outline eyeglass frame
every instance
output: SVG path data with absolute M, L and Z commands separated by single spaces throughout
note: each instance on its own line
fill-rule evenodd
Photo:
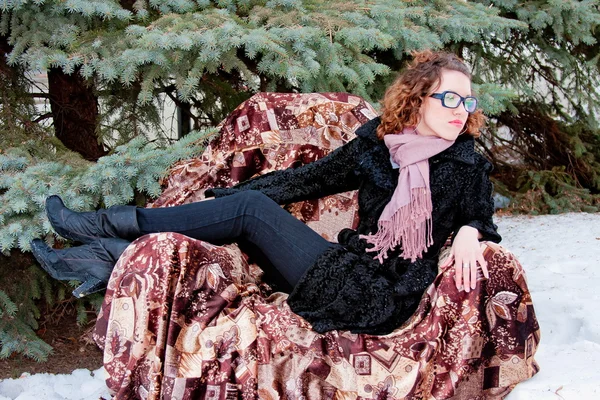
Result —
M 441 93 L 434 93 L 429 96 L 436 99 L 441 100 L 442 106 L 451 109 L 455 109 L 459 107 L 462 103 L 464 108 L 466 112 L 471 113 L 475 112 L 477 110 L 478 100 L 475 96 L 468 96 L 464 97 L 457 93 L 453 91 L 445 91 Z M 445 100 L 445 96 L 447 93 L 451 93 L 461 98 L 457 105 L 453 107 L 446 105 Z M 475 108 L 471 111 L 467 110 L 465 102 L 468 99 L 475 99 Z

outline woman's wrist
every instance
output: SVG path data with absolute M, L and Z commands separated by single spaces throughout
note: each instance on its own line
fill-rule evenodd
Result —
M 459 230 L 458 234 L 472 236 L 478 239 L 478 240 L 482 238 L 483 237 L 479 230 L 475 228 L 468 225 L 463 225 Z

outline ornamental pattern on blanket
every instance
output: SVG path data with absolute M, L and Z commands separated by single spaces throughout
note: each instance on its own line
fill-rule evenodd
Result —
M 138 240 L 125 251 L 114 272 L 96 326 L 96 340 L 104 349 L 104 364 L 110 377 L 107 382 L 118 398 L 168 399 L 397 399 L 502 398 L 519 382 L 535 374 L 538 368 L 533 358 L 539 338 L 539 330 L 522 268 L 516 259 L 499 245 L 490 243 L 485 255 L 490 271 L 490 281 L 479 277 L 478 289 L 467 294 L 456 290 L 451 269 L 444 270 L 425 293 L 416 313 L 404 326 L 385 336 L 359 335 L 334 331 L 322 335 L 311 331 L 309 323 L 290 311 L 283 293 L 268 294 L 260 282 L 260 269 L 246 263 L 241 253 L 232 246 L 218 247 L 174 233 L 152 234 Z
M 354 131 L 377 115 L 374 109 L 360 97 L 344 93 L 319 93 L 299 94 L 277 93 L 259 93 L 240 105 L 220 124 L 218 137 L 208 145 L 202 156 L 197 159 L 183 161 L 175 165 L 163 183 L 166 187 L 160 197 L 150 207 L 159 207 L 179 205 L 204 199 L 204 190 L 211 187 L 229 187 L 261 174 L 309 163 L 318 159 L 355 137 Z M 324 197 L 318 200 L 305 201 L 287 205 L 286 209 L 331 242 L 337 241 L 337 233 L 342 227 L 357 227 L 357 195 L 355 191 Z
M 533 357 L 539 341 L 539 330 L 522 267 L 510 252 L 491 242 L 485 252 L 491 277 L 489 281 L 480 276 L 477 290 L 468 293 L 456 291 L 452 269 L 442 270 L 422 298 L 416 313 L 401 327 L 385 337 L 337 331 L 319 334 L 311 330 L 310 324 L 289 310 L 284 293 L 273 293 L 260 279 L 262 272 L 258 266 L 250 264 L 236 246 L 216 246 L 173 233 L 146 235 L 131 244 L 115 266 L 96 325 L 95 340 L 104 350 L 104 364 L 109 376 L 107 383 L 117 399 L 431 399 L 504 398 L 515 385 L 539 371 Z M 373 116 L 373 109 L 359 97 L 343 94 L 258 94 L 240 106 L 221 125 L 221 135 L 209 146 L 201 158 L 179 163 L 165 182 L 165 192 L 152 206 L 169 206 L 202 199 L 202 190 L 212 186 L 227 186 L 268 171 L 315 160 L 351 138 L 355 129 Z M 356 199 L 351 192 L 312 202 L 297 203 L 289 208 L 331 241 L 341 228 L 355 225 Z

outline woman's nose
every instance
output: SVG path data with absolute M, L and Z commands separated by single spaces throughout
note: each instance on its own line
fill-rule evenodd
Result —
M 453 111 L 454 115 L 458 116 L 463 115 L 467 113 L 465 109 L 463 104 L 461 102 L 457 108 L 453 109 Z

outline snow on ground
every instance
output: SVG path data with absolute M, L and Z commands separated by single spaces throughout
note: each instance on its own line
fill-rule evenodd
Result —
M 7 379 L 0 381 L 0 400 L 62 400 L 66 399 L 73 400 L 97 400 L 101 398 L 108 399 L 112 398 L 105 383 L 106 374 L 103 368 L 91 372 L 86 369 L 76 369 L 71 375 L 61 374 L 55 375 L 43 373 L 31 375 L 25 373 L 18 379 Z
M 499 230 L 503 237 L 502 244 L 515 253 L 525 269 L 541 331 L 541 342 L 535 358 L 542 369 L 531 379 L 518 385 L 507 400 L 533 399 L 537 400 L 554 399 L 600 399 L 600 314 L 597 309 L 600 302 L 600 214 L 573 213 L 552 216 L 530 217 L 507 217 L 498 219 Z
M 503 238 L 502 244 L 514 252 L 525 268 L 542 334 L 541 343 L 535 357 L 542 370 L 531 379 L 518 385 L 507 400 L 587 400 L 600 399 L 600 314 L 597 309 L 600 299 L 600 214 L 572 213 L 553 216 L 530 217 L 526 216 L 496 218 Z M 23 400 L 81 400 L 109 398 L 108 391 L 104 383 L 105 373 L 103 369 L 92 372 L 80 369 L 74 371 L 71 375 L 25 374 L 19 379 L 8 379 L 0 382 L 0 400 L 14 399 Z

